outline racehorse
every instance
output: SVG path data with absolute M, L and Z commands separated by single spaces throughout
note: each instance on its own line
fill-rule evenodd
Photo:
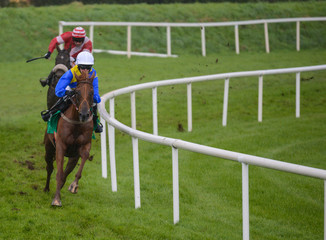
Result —
M 80 157 L 82 160 L 74 180 L 71 184 L 68 189 L 72 193 L 77 193 L 78 189 L 78 182 L 81 177 L 82 170 L 87 159 L 90 159 L 89 154 L 91 148 L 91 144 L 93 128 L 93 118 L 91 110 L 93 102 L 93 85 L 94 73 L 91 77 L 87 76 L 90 75 L 85 73 L 80 75 L 75 75 L 77 82 L 75 93 L 71 98 L 72 105 L 63 113 L 61 113 L 61 118 L 58 119 L 57 132 L 53 134 L 48 134 L 46 131 L 44 138 L 46 154 L 45 155 L 45 160 L 47 164 L 47 179 L 44 191 L 49 191 L 50 178 L 53 171 L 53 164 L 54 158 L 56 158 L 57 168 L 57 172 L 56 179 L 57 183 L 56 188 L 56 192 L 52 204 L 54 206 L 61 206 L 61 200 L 60 189 L 64 186 L 67 176 L 70 174 L 77 164 Z M 64 171 L 63 172 L 64 158 L 65 156 L 69 158 L 68 162 Z
M 59 99 L 55 94 L 55 88 L 59 80 L 64 73 L 70 69 L 70 48 L 61 50 L 57 45 L 56 48 L 58 53 L 55 60 L 55 65 L 50 74 L 48 77 L 48 83 L 49 87 L 47 93 L 47 106 L 49 110 Z

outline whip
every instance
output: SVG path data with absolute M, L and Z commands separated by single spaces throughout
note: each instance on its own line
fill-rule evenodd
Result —
M 45 58 L 45 56 L 43 56 L 41 57 L 33 58 L 26 61 L 26 63 L 39 59 Z

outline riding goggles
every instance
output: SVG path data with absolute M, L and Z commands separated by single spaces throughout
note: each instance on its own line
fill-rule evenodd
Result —
M 78 38 L 74 37 L 72 38 L 74 42 L 84 42 L 84 38 Z
M 78 68 L 81 70 L 85 69 L 90 70 L 92 69 L 92 65 L 78 65 Z

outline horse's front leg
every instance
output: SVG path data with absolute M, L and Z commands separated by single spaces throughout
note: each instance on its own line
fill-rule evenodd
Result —
M 78 157 L 70 157 L 65 170 L 64 173 L 64 178 L 66 181 L 67 176 L 71 173 L 77 164 L 79 159 L 79 155 Z M 76 190 L 76 192 L 74 192 L 75 190 L 72 190 L 73 187 L 72 184 L 71 184 L 68 189 L 68 190 L 72 192 L 72 193 L 77 193 L 77 189 Z
M 77 164 L 79 159 L 79 156 L 75 157 L 69 157 L 69 159 L 66 167 L 64 173 L 65 179 L 66 181 L 67 176 L 71 173 Z
M 58 144 L 58 140 L 57 142 L 56 153 L 57 172 L 56 179 L 57 183 L 55 196 L 52 202 L 52 206 L 62 206 L 61 201 L 61 196 L 60 191 L 63 186 L 65 180 L 64 179 L 63 164 L 64 166 L 64 151 L 63 144 Z
M 86 162 L 86 161 L 89 157 L 90 147 L 91 149 L 91 145 L 90 143 L 80 149 L 81 163 L 79 167 L 78 171 L 75 176 L 75 179 L 71 184 L 68 189 L 70 192 L 76 194 L 78 191 L 78 182 L 81 177 L 82 171 Z

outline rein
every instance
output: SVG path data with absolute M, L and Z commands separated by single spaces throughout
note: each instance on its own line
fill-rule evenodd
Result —
M 81 81 L 77 83 L 77 85 L 81 83 L 86 84 L 88 84 L 92 86 L 93 89 L 93 84 L 91 82 L 85 81 Z M 71 96 L 70 99 L 71 101 L 75 107 L 76 110 L 79 111 L 79 109 L 76 103 L 72 98 Z M 73 97 L 75 95 L 74 93 Z
M 87 120 L 88 121 L 82 122 L 70 119 L 63 114 L 65 113 L 61 113 L 61 117 L 66 121 L 72 124 L 80 124 L 78 125 L 84 124 L 90 122 L 93 118 L 92 114 Z M 73 99 L 74 98 L 70 97 L 70 100 L 74 106 L 77 112 L 79 111 L 79 108 L 76 103 Z M 80 83 L 86 84 L 90 84 L 92 87 L 93 89 L 93 84 L 91 82 L 87 81 L 82 81 L 78 82 L 78 84 L 82 84 Z M 75 96 L 75 95 L 76 94 L 72 95 Z

